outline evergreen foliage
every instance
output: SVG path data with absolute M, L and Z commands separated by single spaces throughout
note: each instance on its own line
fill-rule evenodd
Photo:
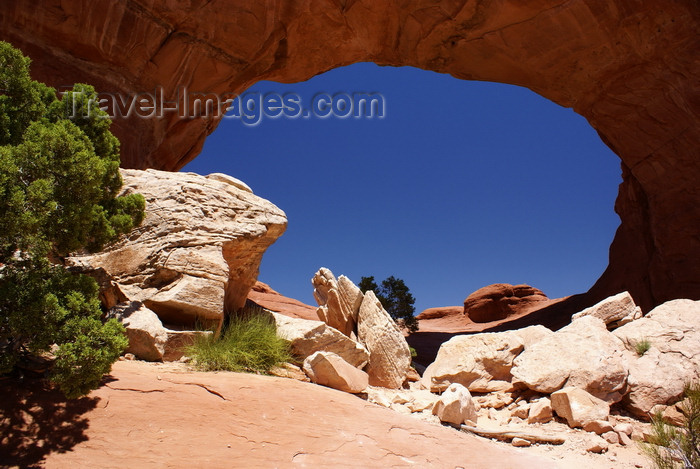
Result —
M 0 375 L 18 369 L 28 357 L 44 354 L 54 346 L 55 360 L 50 376 L 69 398 L 81 396 L 94 389 L 127 344 L 123 329 L 115 320 L 102 323 L 97 283 L 91 278 L 70 273 L 61 264 L 61 259 L 69 253 L 83 249 L 94 251 L 140 223 L 144 215 L 145 200 L 138 194 L 116 197 L 122 184 L 119 168 L 119 143 L 109 130 L 111 122 L 96 103 L 95 92 L 91 86 L 78 84 L 59 99 L 52 88 L 31 79 L 29 72 L 30 60 L 9 44 L 0 42 Z
M 362 277 L 358 286 L 363 293 L 369 290 L 373 291 L 384 308 L 400 327 L 406 327 L 412 333 L 417 331 L 419 327 L 418 322 L 414 315 L 415 311 L 414 304 L 415 300 L 410 291 L 403 280 L 391 276 L 382 281 L 380 286 L 377 285 L 373 276 Z
M 687 384 L 684 394 L 686 398 L 681 406 L 685 421 L 681 427 L 675 427 L 665 424 L 662 416 L 659 412 L 652 419 L 653 428 L 650 442 L 643 446 L 643 450 L 653 463 L 655 468 L 662 469 L 700 469 L 700 383 Z

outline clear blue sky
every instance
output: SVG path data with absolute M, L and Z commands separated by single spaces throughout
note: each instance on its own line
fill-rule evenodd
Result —
M 298 118 L 263 119 L 258 126 L 246 126 L 238 119 L 225 119 L 206 142 L 203 153 L 183 169 L 203 174 L 223 172 L 243 180 L 260 196 L 270 200 L 286 212 L 289 222 L 287 231 L 265 254 L 259 278 L 284 294 L 314 305 L 310 278 L 322 265 L 357 282 L 361 276 L 374 275 L 378 281 L 392 274 L 405 280 L 415 297 L 417 312 L 429 307 L 461 304 L 469 293 L 490 283 L 528 283 L 553 298 L 586 291 L 606 268 L 609 244 L 620 221 L 613 209 L 621 172 L 619 159 L 603 143 L 584 118 L 523 88 L 502 84 L 460 81 L 450 76 L 409 68 L 379 67 L 373 64 L 357 64 L 331 71 L 300 84 L 260 83 L 250 90 L 299 93 L 305 107 L 318 92 L 379 92 L 385 97 L 386 113 L 383 119 Z

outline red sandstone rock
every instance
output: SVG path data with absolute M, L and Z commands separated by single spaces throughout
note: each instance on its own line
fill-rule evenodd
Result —
M 315 308 L 295 299 L 287 297 L 277 292 L 262 282 L 257 282 L 248 294 L 248 299 L 261 306 L 272 311 L 278 312 L 287 316 L 311 320 L 318 320 Z
M 428 468 L 465 467 L 552 468 L 559 467 L 551 461 L 498 446 L 493 442 L 419 420 L 367 402 L 350 394 L 295 380 L 248 374 L 187 372 L 171 366 L 155 366 L 133 360 L 115 363 L 110 379 L 86 398 L 67 402 L 57 393 L 0 380 L 0 436 L 0 460 L 5 466 L 60 468 L 111 467 L 413 467 Z
M 494 284 L 482 288 L 469 295 L 464 302 L 464 313 L 471 321 L 481 323 L 504 319 L 532 309 L 548 299 L 546 295 L 538 289 L 526 285 Z
M 445 307 L 441 307 L 429 308 L 421 312 L 420 314 L 416 316 L 416 319 L 420 321 L 425 320 L 432 320 L 446 318 L 450 318 L 454 316 L 462 316 L 464 310 L 463 306 L 449 306 Z
M 411 66 L 451 74 L 460 79 L 494 81 L 524 86 L 584 116 L 622 161 L 623 178 L 615 208 L 622 221 L 611 247 L 609 267 L 590 292 L 589 305 L 618 292 L 628 290 L 644 311 L 673 298 L 700 299 L 700 165 L 697 158 L 700 107 L 699 90 L 700 9 L 695 1 L 611 0 L 464 2 L 379 2 L 372 0 L 329 2 L 279 1 L 272 4 L 251 0 L 168 2 L 89 0 L 5 0 L 0 11 L 0 39 L 10 40 L 33 58 L 33 76 L 56 86 L 86 81 L 107 92 L 146 92 L 162 86 L 167 100 L 176 98 L 179 89 L 237 94 L 259 80 L 298 82 L 338 66 L 364 61 L 396 66 Z M 206 136 L 216 128 L 216 118 L 182 120 L 173 115 L 163 119 L 120 119 L 114 129 L 121 141 L 124 167 L 179 170 L 199 153 Z
M 279 295 L 280 295 L 280 293 L 271 288 L 268 284 L 261 282 L 258 279 L 251 289 L 251 291 L 268 294 Z

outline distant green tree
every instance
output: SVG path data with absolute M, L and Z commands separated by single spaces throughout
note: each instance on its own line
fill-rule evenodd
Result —
M 391 276 L 382 281 L 380 286 L 377 285 L 373 276 L 362 277 L 358 286 L 363 293 L 369 290 L 373 291 L 384 308 L 389 314 L 400 326 L 405 327 L 412 333 L 417 331 L 420 328 L 418 322 L 414 315 L 415 311 L 414 304 L 415 300 L 410 291 L 403 280 Z
M 96 104 L 94 88 L 78 84 L 59 100 L 52 88 L 31 79 L 29 73 L 30 60 L 9 44 L 0 42 L 0 374 L 9 373 L 29 358 L 47 352 L 55 345 L 55 359 L 50 376 L 68 397 L 78 397 L 95 388 L 126 345 L 123 327 L 113 320 L 102 323 L 97 284 L 93 279 L 68 272 L 61 263 L 62 257 L 81 248 L 94 251 L 140 223 L 144 215 L 145 200 L 138 194 L 117 197 L 122 184 L 119 168 L 119 141 L 108 131 L 111 122 Z

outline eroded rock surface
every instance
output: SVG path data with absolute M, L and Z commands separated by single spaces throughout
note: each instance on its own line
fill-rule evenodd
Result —
M 538 289 L 525 285 L 494 284 L 482 288 L 469 295 L 464 302 L 464 312 L 471 321 L 480 323 L 500 320 L 527 310 L 537 304 L 548 300 L 547 296 Z
M 354 337 L 360 306 L 363 299 L 363 295 L 359 288 L 346 277 L 342 275 L 337 279 L 329 269 L 321 268 L 312 279 L 314 289 L 313 294 L 319 306 L 317 312 L 319 319 L 350 337 Z
M 30 467 L 39 463 L 47 468 L 110 467 L 116 466 L 147 467 L 163 462 L 176 467 L 228 467 L 232 465 L 244 467 L 418 467 L 422 468 L 491 467 L 495 464 L 515 469 L 560 467 L 549 459 L 519 453 L 479 438 L 418 420 L 366 402 L 352 395 L 295 380 L 237 373 L 194 373 L 178 368 L 135 361 L 121 361 L 114 364 L 110 381 L 84 399 L 67 403 L 63 398 L 34 387 L 21 388 L 0 381 L 0 426 L 5 443 L 0 449 L 4 457 L 3 462 L 11 466 Z M 18 412 L 26 402 L 42 411 Z M 45 409 L 58 409 L 49 414 Z
M 317 351 L 322 351 L 335 353 L 352 365 L 361 369 L 366 365 L 369 359 L 369 354 L 365 347 L 321 321 L 315 321 L 288 317 L 279 313 L 270 312 L 277 329 L 277 335 L 289 341 L 294 355 L 302 361 Z
M 592 421 L 608 419 L 609 411 L 609 406 L 606 402 L 601 400 L 581 389 L 576 387 L 566 387 L 551 394 L 551 404 L 554 411 L 560 416 L 565 419 L 570 427 L 582 427 Z
M 623 346 L 621 341 L 608 331 L 604 323 L 599 319 L 592 316 L 586 316 L 572 323 L 568 326 L 544 338 L 525 350 L 514 360 L 511 372 L 515 381 L 523 383 L 532 390 L 543 393 L 551 393 L 565 386 L 573 386 L 583 389 L 597 397 L 611 403 L 620 401 L 626 390 L 628 370 L 627 362 L 623 355 Z
M 305 372 L 314 383 L 330 387 L 342 391 L 350 393 L 359 393 L 366 389 L 368 385 L 368 375 L 354 366 L 350 364 L 337 354 L 330 352 L 319 351 L 306 358 L 303 364 L 303 368 Z
M 585 316 L 593 316 L 602 320 L 608 327 L 608 329 L 613 329 L 622 325 L 626 324 L 642 317 L 642 313 L 640 308 L 635 303 L 629 292 L 621 292 L 577 313 L 572 316 L 573 321 Z
M 625 345 L 628 351 L 630 392 L 625 398 L 624 402 L 629 411 L 646 419 L 655 404 L 673 404 L 681 398 L 685 384 L 700 379 L 700 301 L 682 300 L 674 300 L 657 307 L 644 317 L 617 329 L 613 332 Z M 640 357 L 637 350 L 637 343 L 647 341 L 650 348 Z
M 411 356 L 409 347 L 395 322 L 383 308 L 372 290 L 365 292 L 358 314 L 358 337 L 361 343 L 365 345 L 370 354 L 370 358 L 366 370 L 369 375 L 370 385 L 392 388 L 399 388 L 407 378 L 411 363 Z
M 188 327 L 220 323 L 225 311 L 236 311 L 245 304 L 246 296 L 256 280 L 263 253 L 286 229 L 286 218 L 283 212 L 273 204 L 220 178 L 209 178 L 192 173 L 174 173 L 152 170 L 122 170 L 124 193 L 139 192 L 146 198 L 146 216 L 142 224 L 126 237 L 97 254 L 71 257 L 68 262 L 92 269 L 104 268 L 129 301 L 139 301 L 157 314 L 163 323 Z
M 443 391 L 449 387 L 451 383 L 458 383 L 466 387 L 473 392 L 481 392 L 504 391 L 511 389 L 512 376 L 510 372 L 515 358 L 523 350 L 524 346 L 522 338 L 513 332 L 505 332 L 455 336 L 441 346 L 436 359 L 426 370 L 423 377 L 425 383 L 432 391 L 439 392 Z

